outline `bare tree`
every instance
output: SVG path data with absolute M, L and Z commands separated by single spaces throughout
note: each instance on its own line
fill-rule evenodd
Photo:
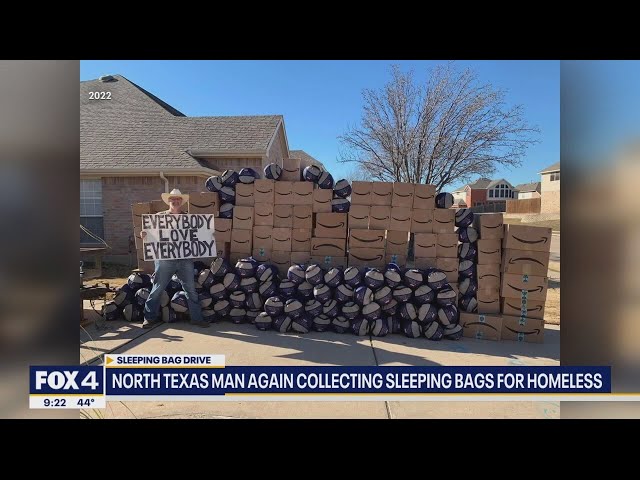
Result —
M 350 182 L 357 181 L 372 181 L 373 179 L 370 173 L 361 166 L 357 165 L 350 170 L 347 174 L 345 178 Z
M 413 72 L 403 73 L 398 66 L 391 66 L 392 79 L 380 91 L 365 89 L 363 93 L 364 104 L 361 124 L 350 128 L 339 139 L 342 145 L 340 162 L 354 162 L 373 179 L 383 181 L 401 181 L 436 185 L 438 191 L 449 185 L 466 182 L 477 176 L 491 176 L 498 165 L 515 167 L 521 165 L 521 159 L 528 146 L 537 142 L 538 129 L 526 123 L 522 105 L 508 107 L 505 102 L 505 92 L 494 88 L 491 84 L 480 84 L 475 73 L 469 69 L 460 72 L 450 63 L 436 67 L 423 86 L 414 82 Z

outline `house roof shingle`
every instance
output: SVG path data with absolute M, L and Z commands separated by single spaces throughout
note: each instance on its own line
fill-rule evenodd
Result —
M 555 171 L 559 171 L 560 169 L 560 162 L 557 162 L 555 163 L 541 171 L 540 174 L 553 172 Z
M 325 167 L 322 162 L 319 161 L 313 157 L 303 150 L 290 150 L 290 158 L 301 158 L 301 170 L 308 166 L 312 164 L 316 165 L 325 171 Z
M 540 191 L 541 186 L 541 182 L 531 182 L 533 183 L 519 184 L 514 188 L 520 192 L 529 192 Z
M 120 75 L 114 75 L 114 81 L 106 82 L 95 80 L 80 82 L 81 112 L 80 118 L 81 130 L 80 170 L 141 169 L 209 169 L 206 163 L 195 158 L 188 153 L 188 149 L 201 149 L 232 153 L 240 151 L 266 152 L 267 147 L 282 119 L 282 115 L 209 117 L 187 117 L 176 109 Z M 111 100 L 91 100 L 88 94 L 93 91 L 111 92 Z
M 470 184 L 467 184 L 473 189 L 483 189 L 488 187 L 492 182 L 492 180 L 487 178 L 481 178 Z

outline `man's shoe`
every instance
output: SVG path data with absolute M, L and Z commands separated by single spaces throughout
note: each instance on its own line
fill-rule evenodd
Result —
M 203 328 L 206 328 L 210 326 L 211 325 L 207 322 L 203 320 L 197 321 L 193 321 L 193 319 L 190 323 L 193 325 L 199 326 Z
M 151 321 L 147 319 L 144 319 L 142 326 L 143 329 L 147 329 L 151 328 L 161 322 L 159 321 Z

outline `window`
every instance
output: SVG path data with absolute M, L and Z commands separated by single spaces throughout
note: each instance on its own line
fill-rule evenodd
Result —
M 500 193 L 500 198 L 505 198 L 505 190 L 501 190 Z
M 556 172 L 558 173 L 552 173 L 550 176 L 550 181 L 559 181 L 560 179 L 560 172 Z
M 84 226 L 99 237 L 104 238 L 102 198 L 102 183 L 101 179 L 80 179 L 80 224 Z M 89 244 L 99 242 L 81 231 L 80 243 Z
M 493 190 L 490 189 L 489 192 L 488 196 L 489 198 L 493 198 Z

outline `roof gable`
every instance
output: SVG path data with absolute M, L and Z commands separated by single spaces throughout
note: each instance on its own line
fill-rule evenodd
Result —
M 557 162 L 555 163 L 541 171 L 540 174 L 556 172 L 556 171 L 560 171 L 560 162 Z

